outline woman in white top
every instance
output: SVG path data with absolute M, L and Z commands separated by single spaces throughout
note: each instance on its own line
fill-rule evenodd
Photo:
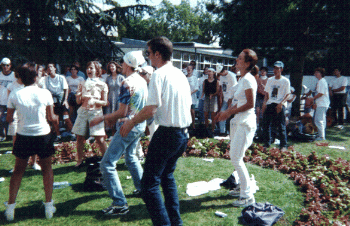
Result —
M 252 189 L 248 172 L 243 160 L 245 152 L 252 143 L 256 128 L 256 121 L 255 106 L 257 87 L 257 83 L 250 71 L 255 65 L 258 60 L 256 53 L 252 50 L 246 49 L 241 52 L 236 60 L 236 66 L 241 74 L 241 78 L 238 83 L 236 92 L 234 94 L 234 98 L 237 99 L 237 104 L 218 114 L 216 119 L 220 121 L 226 120 L 228 118 L 233 114 L 235 114 L 234 118 L 231 120 L 230 135 L 231 142 L 230 149 L 230 154 L 231 160 L 237 172 L 241 182 L 239 187 L 229 193 L 235 197 L 239 197 L 239 199 L 233 202 L 233 205 L 237 207 L 245 207 L 253 204 L 255 200 Z
M 105 125 L 103 121 L 98 124 L 94 126 L 89 128 L 89 124 L 91 120 L 97 116 L 103 116 L 102 107 L 107 105 L 107 101 L 108 89 L 107 84 L 99 79 L 102 71 L 100 65 L 97 61 L 90 61 L 87 65 L 86 73 L 88 77 L 86 81 L 81 82 L 78 87 L 78 90 L 76 94 L 76 100 L 77 104 L 81 104 L 81 106 L 78 110 L 78 115 L 72 130 L 72 132 L 76 134 L 77 140 L 77 162 L 76 167 L 81 167 L 83 160 L 83 150 L 85 137 L 89 131 L 91 136 L 95 136 L 97 145 L 99 145 L 101 153 L 104 154 L 107 148 L 105 141 Z
M 27 166 L 29 156 L 37 154 L 40 158 L 39 163 L 42 169 L 45 195 L 46 200 L 45 205 L 46 218 L 51 218 L 56 209 L 53 205 L 52 197 L 53 185 L 53 172 L 51 166 L 51 156 L 55 151 L 52 136 L 50 133 L 50 127 L 47 121 L 58 121 L 53 112 L 53 98 L 48 90 L 39 88 L 35 83 L 37 75 L 34 69 L 23 66 L 17 69 L 16 73 L 18 77 L 19 83 L 23 83 L 25 87 L 11 94 L 8 101 L 8 109 L 7 120 L 10 124 L 13 120 L 14 111 L 17 111 L 18 119 L 17 137 L 13 149 L 13 153 L 16 157 L 15 166 L 10 182 L 9 199 L 5 204 L 7 207 L 5 214 L 6 218 L 10 221 L 14 219 L 14 214 L 15 202 L 24 172 Z

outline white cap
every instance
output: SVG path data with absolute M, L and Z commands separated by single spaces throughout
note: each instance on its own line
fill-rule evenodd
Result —
M 208 68 L 207 70 L 211 71 L 215 73 L 216 72 L 214 68 Z
M 123 58 L 124 62 L 131 67 L 135 68 L 136 69 L 140 67 L 141 65 L 145 63 L 145 58 L 143 56 L 142 51 L 132 51 L 127 53 L 126 53 Z
M 219 65 L 216 66 L 216 72 L 219 73 L 222 71 L 223 67 L 223 66 L 219 64 Z
M 6 58 L 3 58 L 0 64 L 7 64 L 5 65 L 11 64 L 11 60 L 10 59 L 5 57 Z
M 141 68 L 143 69 L 143 70 L 150 74 L 153 74 L 154 70 L 155 69 L 151 66 L 146 66 Z

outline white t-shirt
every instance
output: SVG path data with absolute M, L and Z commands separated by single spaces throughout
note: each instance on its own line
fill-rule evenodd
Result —
M 191 77 L 187 77 L 188 83 L 189 83 L 191 92 L 194 92 L 192 91 L 197 90 L 198 92 L 199 87 L 198 82 L 198 78 L 196 76 L 192 75 Z M 192 103 L 194 105 L 198 104 L 197 103 L 197 92 L 196 92 L 191 95 Z
M 348 83 L 348 82 L 347 78 L 343 76 L 338 77 L 340 78 L 336 77 L 330 82 L 330 87 L 333 89 L 331 90 L 337 89 L 344 86 L 346 87 Z M 346 93 L 346 89 L 342 90 L 344 91 L 334 92 L 335 93 L 339 94 L 343 93 Z
M 277 104 L 281 103 L 287 94 L 290 94 L 290 82 L 286 77 L 282 76 L 281 75 L 280 79 L 276 79 L 274 75 L 273 77 L 269 78 L 266 84 L 265 91 L 268 93 L 269 97 L 267 104 L 277 103 Z M 285 107 L 287 107 L 287 100 L 284 104 Z
M 316 96 L 318 93 L 322 93 L 323 95 L 315 100 L 316 102 L 317 107 L 324 107 L 328 108 L 330 104 L 329 93 L 327 81 L 326 81 L 324 77 L 317 82 L 316 89 Z
M 256 80 L 252 74 L 248 73 L 240 79 L 236 87 L 237 87 L 235 93 L 234 92 L 234 97 L 237 101 L 237 108 L 238 108 L 247 103 L 247 99 L 246 96 L 245 91 L 249 89 L 252 89 L 253 93 L 253 106 L 255 106 L 257 88 L 257 84 Z M 256 118 L 255 109 L 254 107 L 246 111 L 237 113 L 234 118 L 234 123 L 239 124 L 244 124 L 250 127 L 256 127 Z
M 54 98 L 57 96 L 60 96 L 60 100 L 59 101 L 61 102 L 63 97 L 64 91 L 65 90 L 69 88 L 68 84 L 66 80 L 65 76 L 57 74 L 56 75 L 53 79 L 49 74 L 45 79 L 45 83 L 46 89 L 48 89 L 51 93 Z
M 166 64 L 156 70 L 152 75 L 149 86 L 149 91 L 146 106 L 152 105 L 156 105 L 158 108 L 156 113 L 154 117 L 155 118 L 155 122 L 161 126 L 172 127 L 178 127 L 183 128 L 187 127 L 191 124 L 192 120 L 190 112 L 192 102 L 191 97 L 190 87 L 186 77 L 181 70 L 173 66 L 171 62 L 167 62 Z
M 27 136 L 36 136 L 45 135 L 50 133 L 50 127 L 47 121 L 46 116 L 46 107 L 53 104 L 53 100 L 50 92 L 46 89 L 42 89 L 35 85 L 30 85 L 32 86 L 27 86 L 22 89 L 17 91 L 10 94 L 7 106 L 17 111 L 18 119 L 18 124 L 17 133 Z
M 232 101 L 231 106 L 235 106 L 238 102 L 238 100 L 234 97 L 234 93 L 236 92 L 238 87 L 238 83 L 236 84 L 230 88 L 228 96 L 230 97 L 228 98 L 233 100 Z M 230 107 L 229 105 L 228 107 Z
M 78 76 L 78 77 L 74 79 L 74 78 L 70 76 L 66 78 L 70 91 L 71 92 L 75 94 L 77 91 L 79 83 L 85 81 L 84 78 Z
M 229 71 L 228 70 L 228 74 L 225 76 L 220 76 L 220 84 L 222 87 L 223 94 L 224 100 L 225 101 L 227 102 L 228 101 L 230 97 L 229 96 L 229 92 L 230 88 L 237 84 L 237 80 L 235 74 Z
M 16 81 L 16 79 L 13 71 L 8 75 L 4 75 L 1 71 L 0 74 L 0 105 L 7 105 L 8 97 L 8 87 L 12 82 Z
M 24 88 L 24 85 L 23 84 L 19 84 L 17 81 L 17 80 L 15 81 L 10 84 L 9 83 L 8 89 L 10 92 L 11 95 L 11 92 L 14 92 L 23 88 Z

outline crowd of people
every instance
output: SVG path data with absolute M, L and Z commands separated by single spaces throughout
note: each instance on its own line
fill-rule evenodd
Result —
M 90 136 L 94 137 L 103 155 L 100 166 L 104 185 L 112 200 L 111 205 L 101 211 L 106 215 L 124 215 L 130 211 L 117 173 L 116 164 L 123 154 L 135 186 L 134 194 L 142 196 L 154 225 L 182 225 L 176 182 L 173 174 L 176 168 L 177 161 L 186 149 L 189 136 L 189 129 L 195 130 L 198 124 L 202 124 L 213 134 L 217 126 L 220 135 L 230 135 L 230 154 L 232 163 L 239 176 L 240 186 L 229 193 L 233 196 L 239 198 L 232 203 L 237 207 L 247 207 L 255 202 L 248 172 L 243 160 L 246 150 L 252 143 L 258 127 L 262 131 L 261 138 L 266 148 L 270 146 L 275 137 L 280 138 L 280 149 L 285 149 L 287 145 L 286 125 L 291 104 L 295 98 L 289 79 L 282 75 L 284 64 L 280 61 L 274 62 L 273 77 L 267 78 L 268 67 L 257 67 L 258 57 L 252 49 L 244 49 L 237 57 L 235 66 L 229 70 L 221 65 L 215 67 L 205 66 L 202 76 L 196 69 L 196 62 L 192 61 L 181 70 L 172 65 L 171 60 L 174 45 L 165 37 L 155 37 L 147 43 L 147 51 L 132 51 L 125 54 L 120 65 L 114 61 L 107 63 L 107 73 L 103 75 L 101 64 L 97 61 L 89 61 L 86 67 L 86 75 L 80 71 L 80 65 L 76 61 L 65 75 L 58 74 L 55 64 L 50 63 L 45 67 L 31 63 L 17 67 L 14 73 L 11 69 L 11 61 L 7 58 L 2 59 L 0 78 L 0 133 L 2 141 L 9 135 L 13 136 L 14 143 L 13 150 L 16 160 L 10 183 L 9 196 L 6 206 L 5 217 L 10 221 L 14 219 L 16 200 L 22 177 L 30 157 L 37 158 L 43 174 L 45 197 L 45 212 L 47 219 L 52 218 L 56 210 L 52 199 L 53 183 L 53 172 L 51 166 L 51 156 L 54 152 L 53 143 L 60 141 L 61 122 L 77 141 L 77 163 L 75 167 L 81 167 L 83 162 L 83 147 L 85 139 Z M 320 141 L 325 139 L 326 113 L 330 103 L 330 95 L 336 102 L 331 105 L 338 117 L 340 127 L 343 123 L 342 109 L 347 79 L 338 74 L 335 80 L 329 86 L 324 78 L 326 71 L 322 68 L 317 68 L 314 75 L 318 79 L 315 96 L 309 91 L 304 95 L 314 110 L 314 122 L 318 129 Z M 143 168 L 137 155 L 140 149 L 140 139 L 143 134 L 148 126 L 151 136 L 147 155 Z M 113 137 L 107 149 L 106 144 L 106 131 L 110 131 Z M 164 196 L 163 200 L 159 186 L 161 186 Z

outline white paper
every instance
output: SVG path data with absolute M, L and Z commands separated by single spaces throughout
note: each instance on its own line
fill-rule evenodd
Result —
M 221 189 L 220 182 L 221 184 L 224 180 L 220 178 L 216 178 L 208 182 L 204 181 L 201 181 L 187 184 L 187 186 L 186 193 L 190 196 L 198 196 L 209 192 L 210 191 L 218 190 Z
M 6 181 L 5 180 L 5 178 L 4 177 L 0 177 L 0 182 Z
M 6 152 L 4 153 L 6 154 L 12 154 L 12 151 L 8 151 Z
M 214 139 L 219 140 L 229 140 L 230 138 L 230 136 L 228 135 L 224 137 L 222 136 L 214 136 Z
M 213 162 L 215 160 L 213 159 L 209 159 L 205 158 L 202 160 L 209 162 Z
M 341 146 L 329 146 L 327 147 L 337 149 L 344 150 L 345 150 L 345 147 Z

